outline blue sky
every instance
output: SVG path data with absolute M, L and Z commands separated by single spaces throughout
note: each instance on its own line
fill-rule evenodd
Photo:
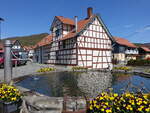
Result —
M 49 33 L 49 29 L 52 22 L 54 18 L 54 16 L 62 16 L 72 18 L 76 15 L 77 15 L 79 19 L 85 18 L 87 15 L 87 7 L 93 7 L 93 12 L 95 13 L 99 13 L 104 22 L 107 26 L 112 35 L 125 38 L 131 41 L 132 42 L 139 42 L 143 43 L 150 42 L 150 0 L 0 0 L 0 17 L 4 18 L 6 20 L 1 24 L 2 30 L 2 38 L 17 36 L 22 36 L 40 33 L 46 32 Z

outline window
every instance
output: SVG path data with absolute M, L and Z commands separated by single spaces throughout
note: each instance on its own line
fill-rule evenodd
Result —
M 56 60 L 60 59 L 59 58 L 58 55 L 59 55 L 58 51 L 56 51 Z
M 50 59 L 50 54 L 48 54 L 48 59 Z
M 63 48 L 66 48 L 66 41 L 63 41 Z
M 60 30 L 58 28 L 55 32 L 57 38 L 60 34 Z

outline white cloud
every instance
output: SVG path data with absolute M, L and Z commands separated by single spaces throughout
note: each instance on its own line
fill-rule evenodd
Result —
M 126 36 L 129 37 L 142 33 L 146 31 L 149 31 L 150 29 L 150 25 L 147 25 L 139 29 L 128 35 Z

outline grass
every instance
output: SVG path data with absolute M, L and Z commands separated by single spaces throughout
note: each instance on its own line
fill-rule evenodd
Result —
M 1 41 L 10 40 L 19 40 L 22 45 L 25 46 L 33 46 L 39 42 L 41 40 L 49 34 L 47 33 L 42 33 L 40 34 L 36 34 L 28 36 L 27 36 L 13 37 L 4 39 Z

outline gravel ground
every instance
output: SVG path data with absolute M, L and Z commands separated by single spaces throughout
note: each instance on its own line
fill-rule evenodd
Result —
M 69 69 L 68 67 L 64 66 L 57 66 L 46 64 L 41 64 L 29 62 L 26 63 L 28 64 L 21 66 L 13 67 L 13 71 L 12 78 L 15 78 L 27 75 L 36 74 L 36 71 L 41 68 L 46 67 L 52 67 L 56 68 L 57 71 L 65 71 Z M 4 69 L 0 69 L 0 81 L 3 81 L 4 79 Z

